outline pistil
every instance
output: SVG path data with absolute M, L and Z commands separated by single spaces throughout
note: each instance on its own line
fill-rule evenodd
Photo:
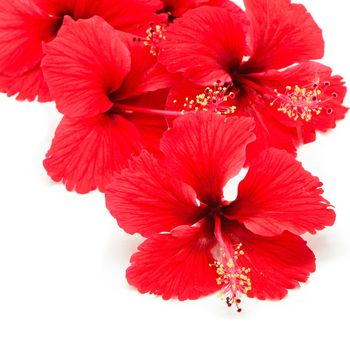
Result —
M 219 216 L 215 215 L 215 229 L 214 233 L 219 245 L 219 247 L 215 262 L 209 265 L 216 269 L 217 277 L 216 281 L 218 285 L 222 287 L 219 295 L 226 303 L 228 307 L 235 306 L 238 312 L 242 311 L 240 306 L 241 300 L 241 296 L 247 294 L 251 289 L 251 281 L 249 277 L 250 268 L 242 267 L 239 260 L 244 255 L 244 251 L 242 248 L 242 243 L 230 246 L 226 243 L 223 237 L 221 227 L 221 221 Z
M 157 115 L 167 117 L 177 117 L 185 114 L 180 111 L 161 110 L 143 107 L 128 105 L 120 103 L 114 103 L 114 105 L 113 109 L 115 109 L 123 112 L 128 114 L 139 113 L 154 115 Z
M 327 102 L 339 96 L 335 91 L 330 95 L 326 94 L 326 91 L 330 88 L 331 84 L 327 81 L 322 83 L 320 81 L 316 81 L 308 85 L 304 86 L 294 85 L 296 86 L 286 86 L 284 93 L 280 93 L 277 89 L 274 90 L 276 98 L 270 103 L 271 107 L 277 105 L 277 110 L 285 114 L 291 119 L 295 121 L 300 120 L 307 122 L 311 121 L 313 117 L 321 114 L 324 109 L 328 115 L 333 113 L 333 109 L 327 106 Z

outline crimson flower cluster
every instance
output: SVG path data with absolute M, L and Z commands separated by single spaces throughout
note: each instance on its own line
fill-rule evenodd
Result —
M 107 207 L 125 233 L 139 233 L 146 238 L 132 258 L 126 273 L 127 281 L 142 293 L 153 293 L 164 298 L 193 299 L 218 292 L 229 306 L 235 306 L 239 312 L 242 296 L 264 299 L 281 299 L 315 270 L 315 256 L 301 236 L 307 232 L 312 234 L 334 223 L 335 214 L 329 202 L 323 198 L 322 183 L 303 168 L 295 158 L 299 145 L 315 141 L 317 131 L 324 132 L 335 127 L 337 121 L 345 117 L 348 108 L 342 106 L 346 91 L 342 77 L 332 74 L 332 69 L 316 61 L 324 56 L 322 32 L 304 6 L 287 0 L 244 0 L 245 10 L 228 0 L 1 0 L 0 5 L 0 91 L 21 100 L 45 102 L 53 101 L 63 116 L 44 161 L 49 176 L 55 181 L 64 183 L 67 190 L 85 193 L 98 189 L 105 194 Z M 232 201 L 225 197 L 224 187 L 246 167 L 246 175 L 237 187 L 237 195 Z

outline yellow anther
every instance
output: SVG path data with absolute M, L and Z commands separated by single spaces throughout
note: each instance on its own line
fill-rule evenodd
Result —
M 227 252 L 220 248 L 220 253 L 218 259 L 213 262 L 210 266 L 215 267 L 217 275 L 216 282 L 222 288 L 219 294 L 221 298 L 225 300 L 228 306 L 236 305 L 237 311 L 241 310 L 238 305 L 240 302 L 240 296 L 248 293 L 251 289 L 251 281 L 248 275 L 251 269 L 240 265 L 239 259 L 244 253 L 241 243 L 233 247 L 231 251 L 227 250 Z
M 314 112 L 316 114 L 321 112 L 322 108 L 320 105 L 318 96 L 322 93 L 319 89 L 313 88 L 309 89 L 295 85 L 293 89 L 291 86 L 286 86 L 286 90 L 285 94 L 281 94 L 276 89 L 275 91 L 277 98 L 269 105 L 274 106 L 278 101 L 280 105 L 277 110 L 287 115 L 291 119 L 296 120 L 301 119 L 305 121 L 310 121 L 312 118 Z
M 151 25 L 151 27 L 146 30 L 146 38 L 144 41 L 144 45 L 150 48 L 150 51 L 151 55 L 155 56 L 157 55 L 159 50 L 158 48 L 161 41 L 165 40 L 165 36 L 164 34 L 166 30 L 166 26 L 156 25 Z
M 218 82 L 214 82 L 213 87 L 209 87 L 205 88 L 203 92 L 197 95 L 194 99 L 190 100 L 187 96 L 184 103 L 183 107 L 185 111 L 190 111 L 192 110 L 197 111 L 201 110 L 206 111 L 212 111 L 218 114 L 223 115 L 229 115 L 234 113 L 237 107 L 233 105 L 229 105 L 229 100 L 233 100 L 236 96 L 234 92 L 229 92 L 231 86 L 220 86 Z M 172 102 L 176 103 L 179 101 L 175 100 Z
M 227 267 L 230 268 L 232 268 L 234 265 L 232 259 L 230 259 L 227 263 Z

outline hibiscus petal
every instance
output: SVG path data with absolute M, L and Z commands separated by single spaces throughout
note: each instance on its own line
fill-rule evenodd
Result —
M 34 0 L 43 8 L 49 12 L 60 16 L 69 15 L 75 19 L 86 19 L 96 15 L 104 19 L 115 28 L 125 31 L 135 33 L 140 32 L 140 28 L 144 32 L 149 26 L 149 22 L 156 21 L 159 16 L 156 16 L 155 12 L 162 7 L 160 0 L 89 0 Z
M 256 136 L 256 140 L 248 145 L 247 149 L 246 162 L 248 165 L 263 151 L 271 147 L 285 150 L 296 156 L 296 149 L 300 142 L 298 133 L 296 128 L 286 126 L 273 118 L 270 112 L 270 105 L 266 106 L 266 104 L 258 99 L 250 92 L 249 96 L 257 102 L 253 105 L 242 101 L 239 103 L 235 115 L 254 117 L 255 123 L 254 133 Z
M 127 161 L 131 155 L 139 153 L 141 148 L 140 137 L 137 130 L 132 123 L 117 115 L 108 115 L 104 114 L 91 117 L 77 118 L 64 117 L 57 129 L 52 145 L 46 156 L 44 161 L 44 165 L 50 177 L 55 181 L 62 181 L 66 186 L 69 191 L 75 190 L 79 193 L 86 193 L 97 188 L 102 191 L 104 191 L 114 172 L 119 171 L 126 165 Z
M 231 11 L 216 7 L 201 6 L 202 7 L 189 11 L 182 17 L 178 19 L 169 28 L 166 33 L 166 39 L 161 44 L 161 51 L 159 56 L 159 60 L 171 73 L 183 73 L 184 77 L 195 83 L 203 85 L 211 85 L 217 80 L 224 82 L 230 82 L 231 78 L 229 72 L 233 69 L 237 68 L 240 64 L 246 48 L 244 28 L 241 18 Z
M 161 156 L 163 156 L 159 149 L 160 147 L 160 140 L 164 132 L 170 127 L 173 117 L 168 117 L 163 115 L 159 115 L 148 113 L 130 113 L 126 118 L 135 125 L 140 134 L 141 140 L 146 149 L 152 153 Z M 147 108 L 160 110 L 164 110 L 165 103 L 168 93 L 168 89 L 162 89 L 154 92 L 146 93 L 132 99 L 121 101 L 127 105 L 138 106 L 147 109 Z
M 310 142 L 315 140 L 315 132 L 318 130 L 324 132 L 336 126 L 336 121 L 344 118 L 348 109 L 342 105 L 347 91 L 342 77 L 335 75 L 333 77 L 331 68 L 316 62 L 306 62 L 283 71 L 269 71 L 262 75 L 255 74 L 254 77 L 261 85 L 268 87 L 282 95 L 277 99 L 277 95 L 266 101 L 266 113 L 272 116 L 281 123 L 289 127 L 299 128 L 302 134 L 304 143 Z M 311 119 L 307 120 L 300 117 L 296 120 L 287 116 L 289 115 L 278 110 L 289 100 L 288 96 L 293 96 L 296 87 L 306 90 L 304 91 L 305 98 L 298 102 L 299 106 L 303 106 L 302 101 L 310 113 Z M 318 102 L 309 101 L 307 104 L 306 99 L 309 93 Z M 276 100 L 271 107 L 270 104 L 272 100 Z M 303 98 L 303 94 L 298 95 Z
M 168 173 L 161 167 L 156 159 L 146 151 L 143 151 L 140 156 L 130 161 L 128 169 L 123 170 L 121 174 L 116 174 L 107 189 L 106 194 L 106 201 L 107 207 L 111 213 L 117 220 L 119 225 L 127 232 L 132 234 L 137 232 L 146 237 L 159 232 L 168 231 L 179 225 L 194 224 L 203 216 L 205 209 L 197 206 L 195 193 L 191 187 L 179 181 Z
M 120 39 L 117 31 L 99 17 L 94 17 L 90 19 L 75 22 L 66 17 L 65 22 L 54 41 L 44 46 L 45 56 L 42 63 L 45 78 L 49 86 L 51 94 L 61 112 L 72 117 L 76 116 L 95 115 L 108 111 L 113 105 L 108 95 L 120 87 L 123 80 L 130 70 L 130 53 L 126 46 Z
M 255 71 L 261 71 L 273 68 L 283 68 L 295 63 L 322 58 L 324 51 L 324 43 L 321 30 L 302 4 L 291 4 L 291 0 L 244 0 L 247 15 L 251 23 L 250 43 L 252 47 L 253 52 L 252 56 L 243 69 L 250 72 Z
M 183 106 L 188 103 L 188 101 L 195 100 L 199 94 L 203 94 L 205 87 L 200 86 L 192 83 L 187 80 L 181 79 L 176 81 L 170 89 L 167 99 L 166 105 L 167 109 L 172 110 L 181 111 L 187 109 Z
M 237 15 L 244 15 L 243 11 L 235 4 L 229 0 L 162 0 L 164 7 L 164 11 L 171 14 L 171 16 L 176 18 L 181 16 L 187 11 L 198 7 L 207 5 L 210 6 L 214 6 L 226 8 L 232 11 Z
M 127 46 L 130 52 L 131 58 L 131 70 L 125 78 L 123 83 L 113 96 L 111 96 L 114 101 L 118 101 L 132 98 L 148 92 L 151 92 L 170 87 L 174 83 L 174 78 L 165 68 L 165 67 L 159 64 L 155 56 L 150 54 L 149 48 L 145 46 L 143 42 L 135 41 L 135 37 L 129 34 L 120 32 L 120 35 L 123 41 Z
M 255 137 L 252 131 L 254 127 L 254 121 L 250 118 L 240 118 L 232 117 L 228 118 L 214 113 L 206 112 L 200 112 L 196 113 L 190 113 L 176 119 L 173 128 L 165 133 L 161 141 L 161 150 L 165 155 L 165 161 L 173 176 L 180 178 L 194 188 L 200 200 L 209 205 L 220 203 L 222 196 L 222 190 L 227 181 L 237 174 L 241 169 L 245 160 L 245 153 L 247 144 L 254 141 Z
M 214 244 L 205 227 L 196 227 L 182 226 L 175 229 L 169 234 L 154 235 L 138 247 L 139 251 L 132 256 L 131 261 L 131 266 L 127 269 L 126 276 L 129 283 L 134 286 L 142 293 L 149 293 L 160 295 L 166 300 L 172 298 L 178 298 L 179 300 L 194 299 L 213 293 L 219 289 L 216 283 L 216 277 L 215 270 L 209 266 L 211 260 L 210 250 Z
M 274 237 L 263 237 L 252 233 L 240 226 L 231 222 L 226 222 L 223 229 L 234 244 L 241 243 L 244 254 L 239 257 L 237 261 L 241 267 L 250 268 L 250 272 L 246 275 L 250 278 L 252 288 L 246 295 L 262 300 L 269 299 L 278 300 L 284 298 L 287 294 L 289 289 L 293 289 L 299 287 L 299 282 L 306 282 L 310 274 L 315 271 L 315 257 L 313 253 L 307 246 L 305 241 L 300 237 L 288 232 L 282 234 Z
M 171 14 L 171 16 L 175 17 L 176 18 L 181 16 L 187 11 L 191 9 L 193 9 L 200 6 L 206 5 L 211 1 L 209 0 L 162 0 L 162 1 L 164 5 L 164 11 Z
M 42 42 L 52 39 L 57 25 L 57 19 L 48 15 L 44 12 L 31 1 L 9 0 L 2 0 L 0 3 L 0 45 L 1 51 L 0 60 L 1 74 L 8 75 L 20 75 L 34 68 L 40 61 L 42 57 Z
M 253 233 L 264 236 L 279 235 L 285 231 L 289 231 L 295 234 L 302 234 L 308 232 L 313 233 L 333 224 L 335 219 L 335 214 L 328 201 L 321 196 L 323 192 L 319 179 L 303 169 L 302 165 L 291 155 L 284 151 L 271 149 L 260 154 L 258 158 L 253 161 L 245 178 L 239 185 L 237 199 L 226 209 L 225 214 L 231 219 L 237 220 Z
M 253 159 L 262 151 L 272 147 L 286 150 L 291 154 L 296 155 L 296 147 L 300 144 L 299 135 L 295 127 L 289 127 L 281 123 L 271 116 L 271 108 L 270 103 L 265 104 L 255 93 L 254 91 L 246 89 L 247 96 L 239 96 L 239 99 L 235 101 L 229 101 L 229 105 L 238 105 L 234 115 L 238 117 L 249 117 L 255 120 L 254 134 L 256 135 L 256 140 L 247 146 L 246 157 L 246 164 L 250 164 Z M 205 88 L 194 84 L 186 80 L 181 80 L 172 86 L 169 93 L 167 101 L 167 109 L 179 111 L 186 110 L 185 104 L 188 106 L 188 101 L 194 100 L 204 92 Z M 250 103 L 254 100 L 254 104 Z
M 6 93 L 9 97 L 17 94 L 16 99 L 21 101 L 23 100 L 34 101 L 37 97 L 39 102 L 47 102 L 51 101 L 51 99 L 47 84 L 46 83 L 43 76 L 42 71 L 39 65 L 31 70 L 24 73 L 18 76 L 14 76 L 0 75 L 0 91 Z

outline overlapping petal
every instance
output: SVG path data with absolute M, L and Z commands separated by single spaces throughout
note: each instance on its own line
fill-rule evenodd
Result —
M 291 154 L 296 155 L 297 148 L 301 141 L 297 128 L 285 125 L 281 123 L 275 118 L 273 117 L 274 113 L 271 113 L 271 107 L 269 102 L 262 101 L 259 98 L 257 103 L 250 103 L 248 104 L 242 99 L 240 104 L 239 104 L 235 114 L 241 116 L 247 116 L 253 118 L 255 122 L 254 134 L 256 135 L 256 140 L 247 146 L 246 164 L 250 164 L 261 152 L 272 147 L 274 148 L 286 150 Z M 250 92 L 251 96 L 256 96 L 251 92 Z
M 168 234 L 154 235 L 139 246 L 139 251 L 132 256 L 131 261 L 131 266 L 127 269 L 126 276 L 129 283 L 134 286 L 142 293 L 149 293 L 160 295 L 166 300 L 172 298 L 178 298 L 179 300 L 194 299 L 213 293 L 219 289 L 216 280 L 215 270 L 209 266 L 211 260 L 210 250 L 214 243 L 207 231 L 207 227 L 203 226 L 196 227 L 184 226 L 180 226 Z
M 193 189 L 188 185 L 180 181 L 165 170 L 162 167 L 155 158 L 146 151 L 143 151 L 139 157 L 131 160 L 128 168 L 122 171 L 121 174 L 116 174 L 106 192 L 106 201 L 107 207 L 111 213 L 117 220 L 119 225 L 128 233 L 139 233 L 145 236 L 149 236 L 164 231 L 169 231 L 180 225 L 191 225 L 197 222 L 206 212 L 206 208 L 199 207 L 196 201 L 196 195 Z
M 285 68 L 292 64 L 309 60 L 322 58 L 324 51 L 324 43 L 321 30 L 302 4 L 291 4 L 291 0 L 244 0 L 246 12 L 251 24 L 251 29 L 249 37 L 249 42 L 252 48 L 252 56 L 243 69 L 246 71 L 263 71 L 267 69 L 280 68 Z
M 165 71 L 138 41 L 133 41 L 129 34 L 117 31 L 99 17 L 94 17 L 87 20 L 74 21 L 66 17 L 65 22 L 56 39 L 45 47 L 46 54 L 42 66 L 52 94 L 60 111 L 69 117 L 80 119 L 70 123 L 90 134 L 98 135 L 93 140 L 95 152 L 100 160 L 105 158 L 106 162 L 100 168 L 111 166 L 105 177 L 101 185 L 98 171 L 91 175 L 89 186 L 84 186 L 84 192 L 98 187 L 102 192 L 114 171 L 120 171 L 132 154 L 137 154 L 145 146 L 157 153 L 160 137 L 168 125 L 164 116 L 147 114 L 147 104 L 151 105 L 165 103 L 160 90 L 170 84 L 171 80 Z M 69 154 L 61 151 L 62 146 L 66 150 L 66 143 L 55 142 L 50 152 L 49 174 L 55 179 L 66 181 L 65 179 L 72 171 Z M 74 172 L 80 173 L 87 167 L 95 167 L 95 158 L 82 158 L 81 162 L 76 162 Z M 71 190 L 74 186 L 80 193 L 83 180 L 75 176 L 67 185 Z M 98 119 L 101 114 L 107 119 L 111 119 L 110 123 L 90 122 Z M 129 104 L 140 108 L 141 112 L 128 111 Z M 106 146 L 105 138 L 113 137 L 111 149 Z M 114 126 L 116 115 L 119 127 Z M 114 135 L 109 132 L 112 126 Z M 68 138 L 67 142 L 72 143 L 72 139 Z M 92 142 L 90 136 L 86 142 Z M 111 157 L 116 157 L 115 162 Z M 63 134 L 61 128 L 59 134 Z M 117 148 L 120 141 L 120 149 Z
M 7 94 L 9 96 L 17 95 L 16 98 L 21 101 L 24 100 L 33 101 L 37 98 L 39 102 L 47 102 L 51 101 L 51 98 L 48 87 L 44 79 L 42 71 L 39 64 L 32 69 L 20 75 L 11 76 L 7 75 L 0 75 L 0 91 Z
M 65 23 L 61 29 L 56 39 L 43 47 L 46 55 L 42 63 L 44 74 L 52 96 L 56 102 L 58 109 L 64 114 L 71 116 L 95 115 L 106 112 L 113 106 L 113 102 L 109 99 L 109 94 L 118 89 L 129 72 L 131 64 L 130 52 L 127 47 L 118 36 L 118 32 L 98 16 L 87 20 L 80 20 L 76 22 L 66 17 Z
M 252 233 L 236 223 L 230 222 L 225 222 L 223 228 L 228 238 L 233 244 L 242 243 L 242 249 L 245 253 L 237 260 L 240 266 L 250 270 L 248 275 L 251 282 L 251 289 L 247 295 L 261 300 L 267 299 L 278 300 L 284 298 L 287 294 L 288 290 L 299 287 L 300 282 L 306 282 L 310 274 L 315 271 L 315 256 L 302 238 L 288 232 L 282 234 L 274 237 L 264 237 Z
M 167 13 L 171 14 L 171 16 L 176 17 L 176 18 L 182 16 L 185 12 L 189 10 L 200 6 L 207 5 L 210 0 L 162 0 L 163 6 L 163 11 Z
M 347 91 L 342 77 L 332 74 L 331 68 L 316 62 L 306 62 L 282 71 L 271 70 L 261 75 L 252 75 L 261 85 L 269 88 L 275 92 L 275 96 L 273 98 L 273 91 L 270 100 L 267 99 L 264 107 L 266 111 L 265 114 L 272 116 L 280 123 L 288 127 L 299 128 L 304 143 L 310 142 L 315 140 L 315 132 L 320 131 L 324 132 L 336 126 L 336 121 L 344 118 L 348 109 L 342 105 Z M 295 89 L 299 88 L 305 90 L 297 95 L 302 99 L 297 102 L 300 111 L 305 104 L 305 110 L 310 111 L 310 119 L 308 120 L 301 118 L 292 118 L 278 109 L 282 107 L 295 96 Z M 271 101 L 275 101 L 271 107 L 270 105 Z M 280 98 L 276 95 L 280 93 Z
M 48 15 L 31 1 L 11 0 L 3 0 L 0 4 L 0 46 L 1 50 L 0 61 L 0 73 L 11 76 L 20 75 L 34 68 L 40 61 L 43 55 L 41 46 L 43 41 L 49 41 L 53 36 L 57 19 Z
M 111 97 L 114 101 L 121 101 L 137 97 L 149 92 L 155 92 L 170 87 L 175 80 L 174 76 L 168 73 L 164 66 L 158 63 L 156 57 L 150 54 L 149 49 L 145 46 L 143 42 L 139 42 L 135 37 L 127 33 L 118 32 L 120 37 L 126 45 L 130 52 L 131 62 L 131 71 L 128 73 L 119 89 L 112 94 Z
M 229 0 L 162 0 L 163 4 L 163 12 L 168 13 L 172 18 L 176 18 L 181 17 L 185 13 L 190 10 L 202 6 L 213 6 L 226 8 L 232 11 L 237 15 L 245 15 L 239 8 L 236 4 Z
M 54 39 L 62 24 L 64 16 L 68 16 L 74 20 L 90 18 L 97 15 L 102 18 L 115 28 L 124 31 L 144 35 L 151 22 L 158 23 L 164 19 L 155 12 L 162 7 L 160 0 L 121 0 L 117 1 L 109 0 L 29 0 L 25 1 L 19 0 L 3 0 L 0 5 L 0 46 L 2 53 L 0 60 L 0 74 L 2 78 L 1 90 L 11 95 L 19 94 L 18 99 L 24 99 L 33 100 L 37 95 L 39 101 L 44 102 L 51 100 L 47 94 L 47 87 L 44 82 L 40 80 L 40 89 L 36 78 L 40 79 L 42 75 L 38 67 L 43 56 L 42 43 L 48 42 Z M 34 85 L 33 89 L 28 88 L 29 83 Z M 32 73 L 35 69 L 36 74 Z
M 322 197 L 322 184 L 317 177 L 312 176 L 309 172 L 305 171 L 300 163 L 295 160 L 293 156 L 284 151 L 273 149 L 264 152 L 252 163 L 246 176 L 239 185 L 237 198 L 225 211 L 227 216 L 243 224 L 249 230 L 258 235 L 271 236 L 282 234 L 285 230 L 294 234 L 313 233 L 333 224 L 335 219 L 335 213 L 330 207 L 329 202 Z
M 160 115 L 149 113 L 143 113 L 140 112 L 136 113 L 131 113 L 127 115 L 127 119 L 134 124 L 139 131 L 142 143 L 146 149 L 155 155 L 162 157 L 162 153 L 160 151 L 160 141 L 163 134 L 172 124 L 174 117 L 160 114 Z M 137 97 L 121 101 L 127 105 L 136 106 L 147 109 L 164 110 L 165 104 L 168 93 L 168 89 L 161 89 L 154 92 L 145 93 Z
M 162 7 L 161 0 L 97 0 L 34 0 L 39 6 L 49 13 L 62 17 L 69 14 L 74 20 L 83 19 L 87 19 L 96 15 L 104 19 L 112 26 L 117 29 L 133 33 L 145 32 L 148 27 L 150 22 L 157 21 L 156 11 Z
M 117 115 L 102 114 L 94 116 L 86 116 L 83 118 L 78 118 L 64 117 L 57 129 L 50 149 L 48 152 L 44 161 L 44 165 L 50 177 L 57 182 L 62 181 L 66 186 L 67 190 L 71 191 L 74 190 L 79 193 L 85 193 L 97 189 L 104 191 L 111 179 L 114 173 L 121 170 L 126 164 L 131 154 L 138 154 L 142 147 L 138 131 L 133 124 L 122 117 Z
M 169 71 L 173 73 L 182 73 L 184 77 L 195 83 L 203 85 L 209 85 L 218 80 L 225 82 L 232 81 L 229 72 L 234 69 L 237 69 L 240 64 L 245 53 L 246 45 L 244 27 L 241 18 L 231 11 L 217 7 L 203 6 L 187 12 L 180 18 L 176 20 L 166 33 L 166 39 L 161 44 L 161 51 L 159 57 L 159 61 L 166 66 Z
M 190 113 L 175 120 L 173 129 L 167 131 L 161 141 L 161 149 L 165 155 L 165 163 L 173 175 L 183 180 L 194 188 L 200 200 L 208 204 L 214 204 L 221 203 L 222 195 L 222 190 L 227 181 L 238 173 L 241 169 L 245 161 L 245 153 L 247 145 L 255 139 L 253 132 L 254 124 L 252 118 L 237 118 L 233 117 L 229 118 L 210 112 L 200 112 L 196 113 Z

